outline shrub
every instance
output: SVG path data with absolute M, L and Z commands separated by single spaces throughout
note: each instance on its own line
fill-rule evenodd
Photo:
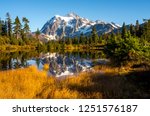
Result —
M 125 61 L 134 60 L 138 59 L 140 56 L 142 49 L 142 47 L 138 38 L 133 37 L 129 37 L 124 39 L 120 38 L 110 38 L 107 42 L 105 49 L 105 51 L 110 58 L 114 61 L 117 63 L 115 64 L 120 64 Z

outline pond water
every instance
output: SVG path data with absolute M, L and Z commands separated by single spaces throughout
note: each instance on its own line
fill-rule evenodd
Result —
M 104 54 L 101 51 L 97 52 L 91 52 L 87 51 L 85 52 L 73 52 L 59 53 L 61 52 L 45 53 L 27 52 L 21 52 L 5 53 L 1 53 L 0 60 L 0 70 L 6 70 L 20 68 L 26 67 L 32 65 L 36 65 L 39 70 L 43 70 L 43 67 L 46 63 L 49 67 L 48 74 L 51 75 L 58 77 L 77 74 L 80 72 L 85 71 L 92 70 L 92 67 L 96 65 L 97 64 L 104 64 L 108 62 L 108 60 L 104 58 Z

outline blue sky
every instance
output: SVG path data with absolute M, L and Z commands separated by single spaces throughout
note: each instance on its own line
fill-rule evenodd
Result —
M 150 18 L 150 0 L 0 0 L 0 18 L 5 20 L 5 16 L 6 12 L 9 12 L 13 20 L 16 16 L 19 16 L 19 18 L 26 17 L 30 20 L 30 23 L 31 31 L 35 31 L 37 28 L 41 29 L 45 22 L 55 15 L 65 15 L 70 12 L 74 12 L 80 16 L 83 17 L 87 18 L 94 21 L 98 19 L 101 20 L 108 22 L 114 22 L 120 24 L 121 26 L 124 21 L 127 24 L 133 23 L 133 25 L 137 19 L 138 19 L 141 23 L 143 18 Z

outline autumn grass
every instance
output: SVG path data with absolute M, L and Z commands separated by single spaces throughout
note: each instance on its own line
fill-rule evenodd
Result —
M 44 71 L 48 71 L 49 69 L 49 64 L 44 64 L 43 69 Z
M 47 75 L 46 71 L 39 71 L 36 67 L 32 66 L 31 67 L 20 69 L 5 71 L 1 71 L 0 74 L 0 98 L 102 98 L 102 96 L 100 92 L 96 92 L 88 90 L 88 86 L 94 85 L 93 84 L 90 79 L 90 75 L 89 75 L 86 73 L 82 73 L 76 77 L 71 77 L 64 79 L 60 80 L 53 77 L 47 77 Z M 46 66 L 45 64 L 44 69 L 47 70 L 47 65 Z M 87 89 L 84 90 L 86 91 L 82 91 L 83 90 L 82 87 Z M 81 91 L 80 90 L 77 89 L 81 89 Z
M 59 99 L 61 98 L 66 99 L 71 98 L 75 99 L 82 98 L 88 99 L 86 98 L 93 98 L 97 99 L 102 98 L 150 98 L 150 92 L 148 86 L 150 82 L 149 75 L 149 71 L 144 72 L 145 75 L 143 75 L 143 72 L 130 72 L 130 68 L 114 68 L 107 66 L 98 66 L 94 67 L 94 70 L 89 72 L 84 72 L 74 76 L 72 76 L 65 78 L 60 78 L 60 79 L 52 77 L 48 77 L 47 74 L 48 67 L 46 64 L 44 67 L 45 71 L 39 71 L 36 67 L 32 66 L 31 67 L 13 70 L 5 71 L 1 71 L 0 74 L 0 98 L 31 98 L 54 99 L 52 98 Z
M 7 44 L 9 45 L 1 45 L 0 48 L 0 52 L 10 52 L 23 51 L 31 51 L 35 50 L 35 46 L 27 45 L 22 46 L 16 45 L 11 45 Z
M 49 81 L 44 87 L 43 85 L 44 89 L 38 93 L 36 97 L 39 98 L 66 98 L 64 99 L 71 98 L 75 98 L 73 99 L 78 98 L 102 98 L 102 94 L 99 92 L 92 91 L 91 88 L 88 87 L 93 85 L 93 83 L 91 81 L 90 77 L 91 76 L 86 73 L 81 73 L 80 75 L 76 76 L 72 76 L 65 79 L 61 79 L 54 82 L 56 83 L 50 84 L 49 85 Z
M 8 71 L 4 71 L 0 72 L 0 98 L 33 98 L 33 97 L 42 87 L 44 82 L 46 81 L 47 77 L 46 73 L 41 72 L 37 71 L 37 69 L 35 67 L 31 66 L 31 67 L 24 69 L 20 69 Z
M 74 51 L 79 51 L 92 50 L 99 50 L 97 49 L 101 50 L 99 49 L 103 50 L 104 48 L 104 44 L 89 44 L 91 45 L 87 44 L 82 44 L 78 45 L 70 44 L 66 45 L 65 43 L 64 50 L 67 51 L 71 51 L 69 52 Z

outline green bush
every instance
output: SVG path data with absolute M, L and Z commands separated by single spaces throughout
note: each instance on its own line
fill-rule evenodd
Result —
M 128 38 L 123 39 L 121 38 L 110 38 L 107 42 L 105 49 L 105 51 L 110 58 L 114 61 L 117 63 L 115 64 L 121 64 L 122 62 L 127 61 L 139 59 L 141 52 L 143 48 L 141 45 L 141 44 L 138 38 L 134 37 L 130 37 Z

